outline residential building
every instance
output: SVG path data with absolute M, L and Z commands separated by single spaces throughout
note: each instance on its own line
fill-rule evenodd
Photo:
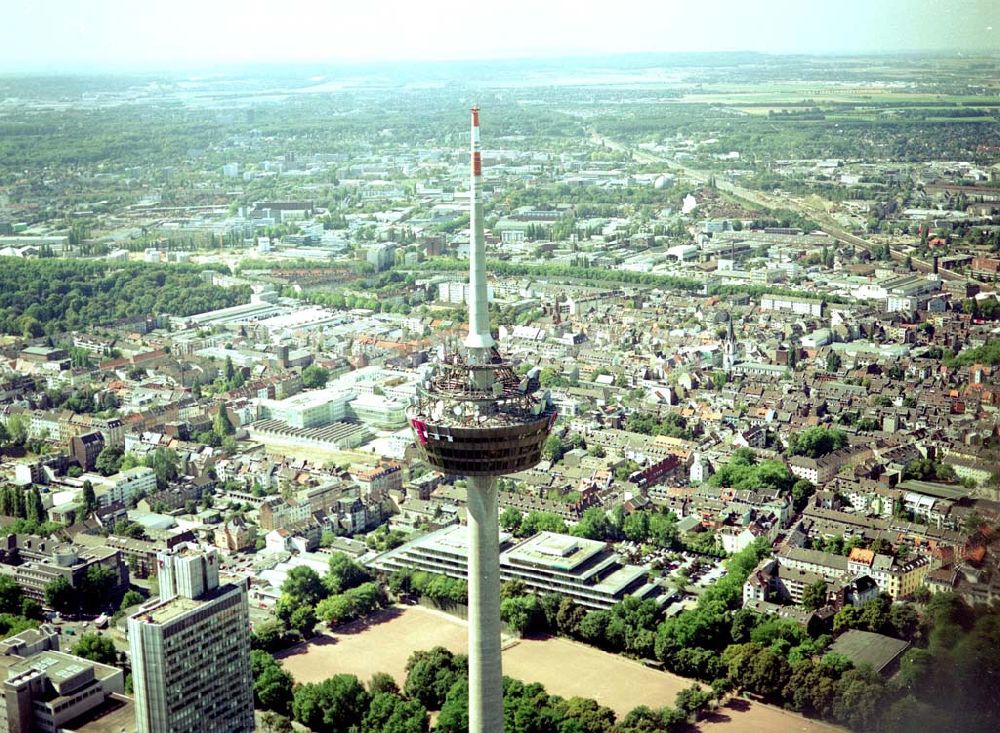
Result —
M 71 437 L 70 442 L 70 452 L 73 457 L 86 472 L 94 469 L 97 457 L 106 445 L 102 433 L 94 431 Z
M 265 536 L 265 552 L 270 553 L 281 553 L 289 551 L 292 535 L 288 530 L 282 527 L 269 531 Z
M 817 299 L 801 298 L 789 296 L 768 294 L 761 297 L 761 310 L 792 313 L 798 315 L 822 317 L 825 306 L 824 301 Z
M 228 552 L 239 552 L 254 547 L 256 536 L 255 528 L 244 521 L 241 517 L 237 516 L 215 529 L 214 534 L 214 542 L 217 547 Z
M 262 530 L 268 531 L 295 527 L 310 521 L 313 510 L 311 505 L 307 502 L 295 502 L 287 501 L 281 497 L 270 497 L 261 504 L 259 511 L 259 523 Z
M 822 574 L 808 570 L 786 566 L 777 557 L 764 560 L 750 575 L 744 584 L 743 593 L 744 604 L 754 601 L 778 601 L 788 603 L 801 604 L 805 588 L 818 582 L 827 582 Z
M 843 556 L 816 550 L 810 550 L 799 548 L 784 547 L 778 553 L 778 557 L 782 565 L 790 568 L 810 571 L 822 576 L 829 583 L 849 575 L 848 558 Z
M 895 600 L 901 600 L 907 598 L 921 586 L 931 569 L 931 560 L 926 556 L 919 556 L 900 561 L 891 556 L 878 554 L 871 551 L 854 548 L 848 558 L 849 572 L 853 575 L 867 574 L 873 578 L 881 591 L 888 594 Z
M 377 271 L 382 271 L 391 267 L 394 261 L 395 255 L 395 245 L 389 242 L 385 242 L 372 245 L 368 248 L 366 256 L 367 262 L 375 267 Z
M 453 304 L 464 304 L 468 302 L 469 284 L 464 282 L 444 282 L 438 284 L 438 299 L 443 302 Z M 494 288 L 491 286 L 487 286 L 487 299 L 490 303 L 494 302 Z
M 846 448 L 815 458 L 803 456 L 794 456 L 789 459 L 789 467 L 792 473 L 798 478 L 805 479 L 817 485 L 824 484 L 834 478 L 843 466 L 857 464 L 873 455 L 870 447 L 861 449 Z
M 97 474 L 86 474 L 80 478 L 91 481 L 94 488 L 95 497 L 99 506 L 107 506 L 117 502 L 128 504 L 129 500 L 134 497 L 153 493 L 157 487 L 156 473 L 153 469 L 143 466 L 136 466 L 108 477 L 104 477 Z
M 789 459 L 789 467 L 792 473 L 798 478 L 807 480 L 814 484 L 820 484 L 825 483 L 831 479 L 837 474 L 838 466 L 835 461 L 825 460 L 830 456 L 824 456 L 817 459 L 804 456 L 794 456 Z
M 732 369 L 734 374 L 738 376 L 748 376 L 761 377 L 773 379 L 781 379 L 790 375 L 792 371 L 789 367 L 785 365 L 746 361 L 734 365 Z
M 770 543 L 775 540 L 781 527 L 780 519 L 774 515 L 747 517 L 747 524 L 728 525 L 719 528 L 717 535 L 726 553 L 734 553 L 742 551 L 760 537 L 766 537 Z
M 402 487 L 403 474 L 401 464 L 390 462 L 373 468 L 355 469 L 351 471 L 351 476 L 361 488 L 364 496 L 377 500 L 388 498 L 390 491 L 400 492 Z
M 712 465 L 701 453 L 695 453 L 689 472 L 689 480 L 691 484 L 700 484 L 709 478 L 714 472 Z

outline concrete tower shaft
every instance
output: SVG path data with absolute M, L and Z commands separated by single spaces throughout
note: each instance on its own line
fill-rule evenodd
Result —
M 468 546 L 468 602 L 469 733 L 490 733 L 503 730 L 500 589 L 498 505 L 497 477 L 493 476 L 470 476 L 467 500 Z

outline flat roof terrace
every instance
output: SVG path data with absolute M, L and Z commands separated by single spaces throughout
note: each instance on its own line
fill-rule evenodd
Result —
M 151 607 L 140 610 L 136 615 L 141 617 L 149 623 L 166 624 L 186 613 L 194 610 L 203 605 L 203 601 L 180 596 L 176 596 L 168 600 L 162 601 Z
M 904 481 L 897 485 L 898 489 L 941 499 L 958 500 L 970 496 L 973 490 L 963 486 L 938 483 L 912 479 Z
M 567 536 L 549 532 L 543 532 L 528 539 L 505 553 L 505 559 L 514 564 L 531 566 L 545 569 L 572 572 L 576 570 L 605 549 L 605 544 L 599 541 Z
M 320 406 L 341 400 L 351 399 L 355 396 L 354 392 L 341 389 L 333 389 L 327 388 L 323 389 L 303 392 L 280 400 L 267 400 L 268 404 L 274 407 L 284 409 L 307 409 Z
M 648 571 L 642 567 L 631 565 L 623 565 L 591 587 L 595 590 L 606 593 L 613 598 L 641 579 L 645 581 Z M 643 587 L 647 584 L 643 582 Z
M 138 618 L 148 623 L 162 625 L 170 622 L 181 616 L 238 591 L 241 585 L 237 583 L 226 583 L 208 591 L 198 598 L 194 599 L 182 596 L 174 596 L 166 600 L 151 601 L 129 617 Z
M 468 556 L 468 533 L 467 526 L 454 524 L 443 528 L 415 541 L 415 545 L 428 550 L 455 556 L 465 562 Z M 510 533 L 501 531 L 499 536 L 501 551 L 506 544 L 510 542 L 512 537 Z

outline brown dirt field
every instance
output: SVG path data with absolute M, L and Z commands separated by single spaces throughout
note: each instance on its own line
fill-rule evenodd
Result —
M 358 622 L 317 637 L 307 645 L 299 645 L 277 656 L 298 682 L 318 682 L 336 673 L 352 673 L 365 682 L 376 672 L 388 672 L 402 685 L 405 678 L 405 663 L 411 652 L 441 645 L 455 652 L 466 653 L 467 645 L 465 622 L 450 615 L 417 606 L 392 608 L 372 618 L 366 623 Z M 621 716 L 640 704 L 656 707 L 672 704 L 677 691 L 691 685 L 693 681 L 672 674 L 647 668 L 640 663 L 562 638 L 544 637 L 505 642 L 503 657 L 503 674 L 528 682 L 539 682 L 551 693 L 566 697 L 579 696 L 591 698 L 612 709 Z M 698 726 L 702 733 L 845 733 L 842 729 L 759 703 L 735 698 Z
M 848 733 L 847 729 L 819 721 L 809 719 L 797 714 L 767 705 L 735 697 L 718 709 L 706 720 L 698 723 L 698 730 L 702 733 Z
M 442 646 L 456 652 L 466 653 L 467 649 L 466 629 L 463 621 L 448 615 L 419 607 L 395 607 L 361 621 L 338 627 L 337 632 L 325 632 L 306 644 L 300 644 L 276 656 L 297 682 L 319 682 L 337 673 L 351 673 L 366 683 L 375 672 L 385 672 L 393 676 L 401 685 L 405 679 L 405 664 L 412 652 Z
M 575 696 L 593 698 L 622 716 L 637 706 L 644 704 L 656 707 L 672 703 L 678 691 L 691 685 L 692 681 L 672 674 L 647 668 L 640 663 L 583 644 L 559 637 L 526 638 L 503 653 L 504 674 L 529 682 L 539 682 L 551 693 L 566 697 Z

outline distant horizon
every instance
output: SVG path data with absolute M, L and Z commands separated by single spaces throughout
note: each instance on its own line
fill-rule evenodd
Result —
M 222 74 L 260 69 L 340 69 L 386 67 L 413 65 L 430 67 L 451 64 L 466 64 L 499 63 L 503 64 L 560 63 L 610 61 L 648 57 L 652 64 L 675 57 L 724 57 L 757 56 L 762 59 L 775 58 L 859 59 L 864 58 L 940 58 L 995 59 L 1000 63 L 1000 49 L 956 49 L 870 51 L 862 52 L 835 51 L 819 52 L 734 50 L 720 51 L 634 51 L 560 54 L 556 55 L 391 59 L 359 59 L 333 58 L 326 60 L 296 60 L 209 62 L 167 65 L 152 64 L 125 69 L 115 65 L 38 66 L 19 69 L 0 69 L 0 77 L 29 76 L 52 76 L 65 77 L 99 75 L 104 76 L 121 76 L 174 75 L 198 73 Z
M 1000 41 L 992 28 L 997 16 L 993 0 L 815 0 L 764 0 L 753 4 L 738 0 L 616 0 L 613 4 L 558 0 L 509 0 L 500 8 L 454 0 L 430 0 L 422 5 L 402 0 L 371 0 L 362 6 L 340 7 L 303 0 L 286 0 L 279 9 L 264 0 L 243 0 L 239 4 L 217 0 L 177 0 L 137 5 L 129 0 L 50 0 L 44 3 L 20 3 L 4 10 L 0 38 L 0 73 L 156 73 L 215 68 L 291 65 L 352 65 L 570 59 L 633 54 L 754 53 L 777 56 L 1000 55 Z

